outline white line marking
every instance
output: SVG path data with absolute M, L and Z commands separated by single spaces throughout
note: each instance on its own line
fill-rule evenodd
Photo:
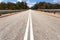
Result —
M 27 25 L 24 37 L 24 40 L 27 40 L 28 39 L 28 35 L 29 23 L 29 14 L 28 17 Z
M 32 21 L 31 12 L 29 13 L 30 23 L 30 40 L 34 40 L 33 31 L 32 25 Z M 31 10 L 30 9 L 30 11 L 31 11 Z
M 28 40 L 28 36 L 29 26 L 30 28 L 30 40 L 34 40 L 33 31 L 32 24 L 32 20 L 31 13 L 29 13 L 28 18 L 27 25 L 24 37 L 24 40 Z M 31 10 L 28 11 L 31 12 Z

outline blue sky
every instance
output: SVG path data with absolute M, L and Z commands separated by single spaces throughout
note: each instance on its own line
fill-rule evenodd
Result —
M 27 2 L 27 3 L 29 7 L 33 6 L 36 2 L 42 2 L 43 1 L 53 3 L 58 3 L 59 2 L 60 4 L 60 0 L 0 0 L 0 2 L 12 2 L 16 3 L 18 1 L 22 2 L 23 1 Z

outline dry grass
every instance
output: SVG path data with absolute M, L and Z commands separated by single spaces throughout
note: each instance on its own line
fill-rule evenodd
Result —
M 45 14 L 47 14 L 53 16 L 60 17 L 60 13 L 58 14 L 59 13 L 53 14 L 55 13 L 50 13 L 46 12 Z
M 15 14 L 16 13 L 8 13 L 6 14 L 2 14 L 0 17 L 0 18 L 8 16 Z
M 60 13 L 55 13 L 57 14 L 46 12 L 36 11 L 39 13 L 41 13 L 53 16 L 60 17 Z

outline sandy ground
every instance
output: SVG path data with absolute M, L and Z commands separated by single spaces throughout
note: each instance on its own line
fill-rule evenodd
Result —
M 0 17 L 0 18 L 12 15 L 16 14 L 14 13 L 8 13 L 6 14 L 2 14 Z
M 56 13 L 57 14 L 52 13 L 48 13 L 48 11 L 46 14 L 58 17 L 60 17 L 60 14 Z
M 41 13 L 47 14 L 53 16 L 60 17 L 60 14 L 59 13 L 53 14 L 55 13 L 43 12 Z M 41 11 L 38 11 L 39 14 Z

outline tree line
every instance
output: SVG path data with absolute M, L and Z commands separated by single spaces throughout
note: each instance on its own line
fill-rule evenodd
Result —
M 16 10 L 25 9 L 29 9 L 29 7 L 28 7 L 26 2 L 18 2 L 14 3 L 10 2 L 6 3 L 5 2 L 1 2 L 0 5 L 0 10 Z M 33 7 L 30 8 L 33 9 L 60 9 L 60 4 L 56 3 L 55 4 L 44 2 L 38 2 L 40 3 L 36 3 Z
M 17 10 L 24 9 L 28 9 L 30 7 L 28 7 L 26 2 L 18 2 L 14 3 L 10 2 L 6 3 L 5 2 L 1 2 L 0 5 L 0 10 Z
M 40 3 L 36 3 L 33 7 L 30 8 L 33 9 L 60 9 L 60 4 L 56 3 L 55 4 L 44 2 L 38 2 Z

